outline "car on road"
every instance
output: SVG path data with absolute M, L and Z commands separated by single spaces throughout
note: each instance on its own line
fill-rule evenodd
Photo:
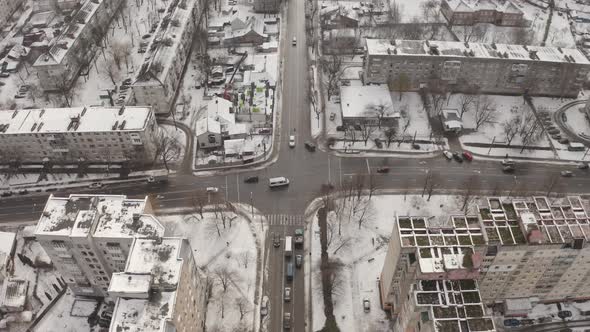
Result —
M 19 190 L 18 193 L 20 195 L 25 195 L 29 193 L 30 192 L 26 189 L 21 189 L 23 190 Z
M 297 40 L 295 36 L 294 36 L 292 40 L 292 45 L 295 46 L 297 45 Z
M 467 151 L 463 151 L 462 155 L 464 159 L 468 161 L 472 161 L 473 160 L 473 156 L 471 152 Z
M 302 262 L 303 258 L 302 257 L 304 256 L 300 255 L 296 255 L 296 267 L 299 268 L 302 266 Z
M 363 299 L 363 309 L 365 313 L 370 312 L 370 302 L 367 298 Z
M 336 115 L 335 113 L 331 113 L 329 117 L 330 121 L 334 121 L 336 116 Z
M 582 162 L 578 164 L 577 167 L 579 169 L 585 170 L 589 169 L 589 164 L 585 162 Z
M 219 189 L 216 187 L 207 187 L 206 190 L 207 193 L 218 193 Z
M 297 228 L 294 233 L 294 242 L 296 247 L 303 247 L 304 239 L 304 230 L 301 228 Z
M 261 316 L 265 316 L 268 315 L 268 308 L 269 300 L 268 296 L 263 296 L 261 304 L 260 312 Z
M 572 316 L 572 312 L 568 310 L 561 310 L 563 311 L 559 311 L 557 315 L 558 315 L 559 318 L 564 319 Z
M 91 189 L 98 189 L 103 187 L 103 184 L 98 182 L 93 182 L 95 183 L 91 183 L 88 187 Z
M 278 234 L 274 233 L 273 234 L 273 246 L 276 247 L 280 247 L 280 236 Z
M 308 141 L 307 140 L 304 144 L 305 147 L 308 151 L 313 152 L 316 150 L 316 145 L 313 143 Z
M 463 158 L 461 156 L 458 152 L 453 152 L 453 160 L 454 158 L 457 162 L 461 163 L 463 162 Z
M 291 313 L 287 312 L 285 312 L 283 318 L 283 327 L 286 329 L 290 329 L 291 327 Z
M 535 321 L 532 319 L 522 319 L 521 321 L 521 325 L 531 325 L 535 324 Z
M 574 176 L 573 172 L 565 170 L 566 171 L 562 171 L 560 172 L 561 176 L 566 177 L 572 177 Z
M 444 149 L 443 154 L 448 160 L 452 160 L 453 159 L 453 155 L 450 151 L 446 150 L 445 151 Z
M 511 165 L 505 165 L 507 166 L 503 166 L 502 171 L 505 173 L 513 173 L 515 171 L 515 167 Z
M 4 191 L 0 196 L 4 197 L 8 197 L 13 195 L 13 192 L 11 191 Z
M 388 173 L 390 169 L 388 168 L 390 167 L 380 167 L 376 169 L 377 173 L 382 173 L 380 174 L 387 173 Z
M 285 287 L 284 292 L 284 300 L 285 302 L 289 302 L 291 299 L 291 288 L 289 287 Z
M 251 176 L 247 177 L 244 181 L 246 183 L 258 183 L 259 179 L 259 177 L 257 176 Z
M 504 166 L 513 166 L 515 165 L 515 161 L 511 159 L 505 159 L 501 161 L 501 164 Z
M 294 148 L 296 144 L 295 141 L 295 137 L 296 136 L 293 135 L 289 136 L 289 147 Z

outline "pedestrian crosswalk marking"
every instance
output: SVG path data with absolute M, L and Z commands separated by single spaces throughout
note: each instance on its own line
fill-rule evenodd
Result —
M 271 215 L 267 215 L 268 224 L 271 225 L 294 226 L 300 226 L 304 225 L 304 220 L 302 215 L 295 215 L 277 214 L 273 214 Z

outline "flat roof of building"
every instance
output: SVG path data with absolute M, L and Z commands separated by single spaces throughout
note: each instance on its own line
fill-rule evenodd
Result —
M 402 247 L 437 247 L 460 246 L 468 246 L 481 245 L 485 244 L 485 240 L 477 216 L 464 216 L 456 215 L 449 218 L 445 224 L 431 224 L 431 220 L 425 217 L 419 217 L 403 216 L 397 217 L 398 229 Z
M 144 236 L 157 235 L 162 235 L 165 229 L 152 215 L 143 214 L 147 198 L 141 199 L 130 199 L 123 195 L 71 195 L 67 197 L 56 197 L 52 195 L 47 202 L 37 225 L 35 235 L 75 236 L 86 236 L 91 233 L 95 237 L 101 237 L 116 238 L 140 235 Z
M 176 292 L 171 292 L 159 291 L 151 293 L 149 299 L 127 299 L 120 297 L 117 299 L 110 327 L 110 331 L 147 332 L 160 332 L 169 331 L 166 329 L 167 321 L 172 319 L 173 312 L 176 296 Z
M 425 56 L 455 58 L 505 59 L 515 61 L 538 61 L 562 63 L 567 63 L 590 64 L 590 62 L 583 53 L 577 49 L 553 47 L 541 46 L 531 46 L 502 44 L 466 43 L 462 42 L 446 41 L 404 40 L 374 39 L 366 39 L 366 47 L 369 55 L 392 55 L 415 56 Z
M 152 112 L 150 107 L 139 107 L 127 106 L 123 108 L 106 107 L 84 107 L 62 108 L 33 109 L 19 110 L 0 110 L 0 134 L 54 133 L 79 132 L 133 131 L 141 130 L 145 128 L 151 116 Z
M 341 86 L 340 90 L 340 94 L 342 114 L 344 118 L 369 117 L 376 117 L 377 115 L 374 109 L 377 106 L 382 105 L 388 108 L 384 117 L 399 117 L 399 114 L 395 112 L 392 106 L 392 102 L 391 95 L 388 89 L 385 85 L 370 85 L 366 86 Z

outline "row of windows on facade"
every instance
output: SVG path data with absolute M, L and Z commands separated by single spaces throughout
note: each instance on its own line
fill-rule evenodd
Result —
M 68 137 L 68 133 L 16 133 L 4 134 L 0 135 L 1 139 L 9 140 L 17 138 L 21 141 L 23 140 L 27 140 L 27 137 L 43 138 L 46 137 L 58 137 L 66 139 L 70 137 L 91 136 L 122 136 L 124 132 L 118 131 L 106 131 L 104 132 L 70 132 Z M 125 139 L 128 140 L 132 137 L 140 134 L 137 132 L 125 132 Z M 116 137 L 112 137 L 111 140 L 116 140 Z M 95 138 L 98 140 L 102 140 L 102 138 Z M 90 141 L 93 140 L 90 138 L 86 138 Z M 105 138 L 103 139 L 107 140 L 110 138 Z M 84 137 L 79 139 L 84 140 Z

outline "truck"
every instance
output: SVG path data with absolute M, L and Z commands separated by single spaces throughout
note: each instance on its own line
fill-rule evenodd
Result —
M 287 257 L 291 257 L 292 251 L 292 240 L 291 236 L 286 236 L 285 239 L 285 256 Z
M 295 231 L 294 241 L 296 247 L 302 247 L 304 242 L 304 230 L 301 228 L 297 228 Z

